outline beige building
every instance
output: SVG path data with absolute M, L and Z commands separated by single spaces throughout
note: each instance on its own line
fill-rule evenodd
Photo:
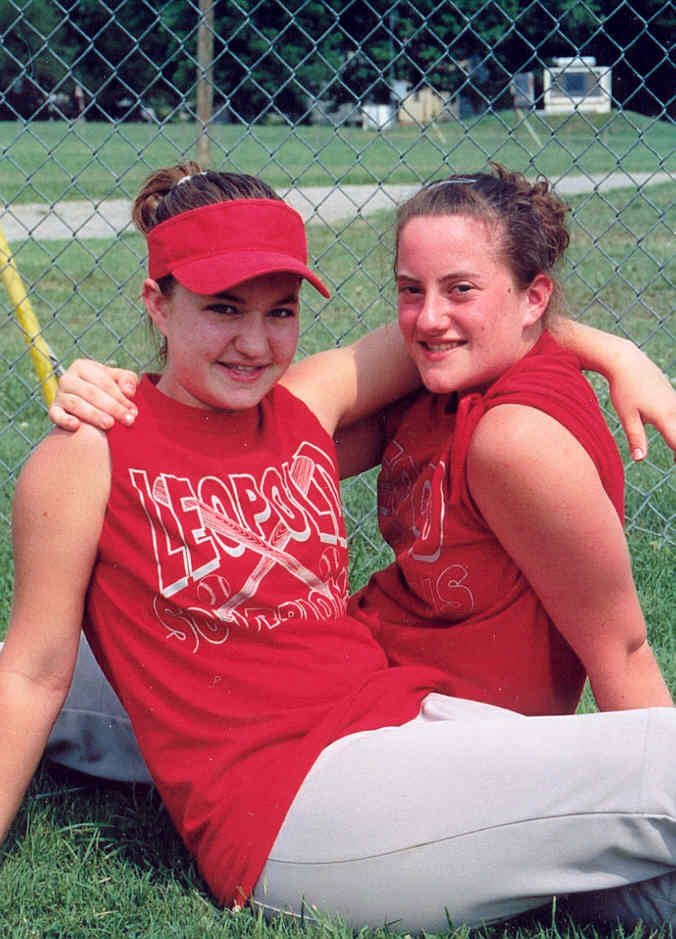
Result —
M 426 124 L 432 121 L 449 120 L 453 115 L 451 111 L 451 94 L 438 92 L 428 85 L 422 84 L 415 90 L 407 94 L 401 101 L 397 110 L 397 120 L 400 125 Z

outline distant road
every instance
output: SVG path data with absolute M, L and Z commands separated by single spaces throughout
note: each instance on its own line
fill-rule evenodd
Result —
M 9 243 L 29 239 L 44 240 L 67 239 L 75 236 L 79 239 L 111 238 L 134 230 L 130 218 L 130 201 L 125 199 L 110 199 L 98 203 L 84 200 L 59 202 L 54 204 L 20 204 L 5 207 L 0 213 L 0 224 Z M 348 220 L 358 214 L 366 215 L 382 209 L 390 209 L 405 200 L 419 188 L 416 184 L 404 185 L 347 185 L 339 187 L 307 187 L 279 192 L 300 212 L 306 222 L 332 224 Z M 556 189 L 562 196 L 594 191 L 606 191 L 619 188 L 634 188 L 672 181 L 673 176 L 665 172 L 632 174 L 617 172 L 592 176 L 566 176 L 554 184 Z

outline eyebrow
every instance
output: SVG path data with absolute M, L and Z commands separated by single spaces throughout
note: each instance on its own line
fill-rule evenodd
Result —
M 479 274 L 470 270 L 459 270 L 448 273 L 440 279 L 440 283 L 443 284 L 459 279 L 466 278 L 475 279 L 479 277 Z M 413 282 L 419 282 L 421 279 L 404 271 L 396 274 L 396 281 L 405 280 Z
M 222 300 L 226 300 L 241 304 L 245 302 L 243 297 L 224 291 L 213 294 L 212 296 Z M 273 301 L 272 306 L 274 306 L 298 302 L 300 293 L 296 292 L 279 299 Z

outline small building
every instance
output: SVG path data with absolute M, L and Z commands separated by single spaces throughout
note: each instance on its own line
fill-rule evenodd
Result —
M 595 57 L 554 58 L 554 66 L 543 71 L 544 110 L 546 114 L 560 114 L 575 111 L 602 113 L 611 112 L 611 90 L 612 68 L 596 66 Z
M 414 90 L 402 97 L 397 108 L 397 120 L 400 125 L 411 125 L 415 124 L 424 125 L 433 121 L 448 120 L 453 116 L 450 111 L 451 99 L 449 93 L 437 91 L 427 84 L 421 84 Z

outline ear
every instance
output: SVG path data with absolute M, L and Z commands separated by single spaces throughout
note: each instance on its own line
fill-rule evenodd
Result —
M 149 317 L 162 335 L 166 336 L 166 323 L 169 317 L 168 298 L 163 295 L 156 281 L 149 278 L 144 281 L 142 288 L 142 299 Z
M 552 278 L 543 273 L 539 273 L 534 278 L 525 291 L 524 317 L 523 324 L 524 327 L 535 325 L 539 321 L 546 311 L 554 288 L 554 284 Z

